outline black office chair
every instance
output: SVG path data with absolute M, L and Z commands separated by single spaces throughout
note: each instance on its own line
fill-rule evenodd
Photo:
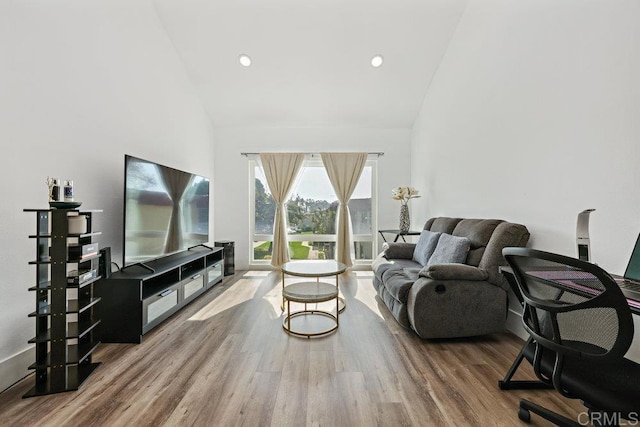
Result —
M 531 363 L 537 376 L 542 381 L 551 385 L 565 397 L 580 399 L 588 410 L 589 418 L 580 416 L 578 420 L 580 424 L 526 400 L 520 400 L 518 416 L 528 423 L 532 412 L 560 426 L 578 426 L 588 421 L 603 425 L 616 425 L 621 422 L 640 420 L 640 365 L 624 357 L 633 339 L 634 330 L 632 314 L 625 298 L 612 277 L 604 270 L 593 264 L 573 258 L 525 248 L 504 248 L 503 255 L 512 268 L 524 301 L 523 318 L 524 327 L 533 339 L 526 347 L 524 355 Z

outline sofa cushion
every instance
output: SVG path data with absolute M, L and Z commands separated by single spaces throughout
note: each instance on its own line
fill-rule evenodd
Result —
M 407 304 L 402 303 L 395 299 L 387 290 L 382 284 L 376 289 L 379 296 L 389 310 L 395 320 L 404 328 L 411 329 L 411 326 L 409 322 L 407 308 Z
M 471 248 L 485 247 L 488 243 L 496 227 L 503 221 L 495 219 L 462 219 L 456 226 L 452 233 L 453 236 L 466 237 L 471 241 Z
M 421 271 L 423 269 L 417 268 L 403 268 L 403 271 L 406 276 L 414 281 L 418 279 Z
M 462 219 L 460 218 L 436 217 L 438 218 L 432 218 L 427 221 L 424 227 L 424 229 L 435 232 L 440 232 L 449 234 L 453 234 L 452 233 L 456 226 Z
M 458 237 L 447 234 L 442 234 L 439 239 L 435 250 L 428 262 L 427 266 L 435 264 L 450 263 L 464 263 L 467 257 L 467 254 L 470 248 L 470 240 L 465 237 Z
M 480 248 L 472 249 L 470 250 L 467 256 L 466 264 L 477 267 L 481 261 L 486 249 L 486 247 L 478 247 Z
M 401 270 L 404 268 L 408 268 L 419 269 L 423 267 L 421 265 L 409 259 L 387 259 L 380 255 L 372 262 L 372 269 L 374 273 L 375 277 L 382 281 L 384 273 L 389 270 Z
M 395 299 L 403 304 L 406 304 L 409 291 L 416 279 L 407 275 L 402 269 L 387 270 L 383 275 L 383 285 L 387 292 Z
M 415 247 L 413 255 L 413 260 L 419 263 L 420 265 L 425 266 L 435 250 L 438 241 L 442 233 L 440 232 L 432 232 L 427 230 L 423 230 L 420 235 L 419 239 Z

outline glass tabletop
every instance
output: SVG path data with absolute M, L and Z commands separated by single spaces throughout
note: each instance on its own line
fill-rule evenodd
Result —
M 324 302 L 338 297 L 338 288 L 334 285 L 327 283 L 313 281 L 315 282 L 300 282 L 285 286 L 283 292 L 284 297 L 289 300 L 295 302 Z
M 281 268 L 283 273 L 303 277 L 320 277 L 337 275 L 346 271 L 346 265 L 334 260 L 312 260 L 310 261 L 291 261 L 283 264 Z

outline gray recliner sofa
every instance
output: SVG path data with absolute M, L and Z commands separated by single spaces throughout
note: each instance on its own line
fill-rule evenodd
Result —
M 504 331 L 507 314 L 509 285 L 499 271 L 499 266 L 507 264 L 501 253 L 504 247 L 524 247 L 530 236 L 526 226 L 495 219 L 470 219 L 438 217 L 429 219 L 423 229 L 468 238 L 470 243 L 464 263 L 448 263 L 423 265 L 413 259 L 416 243 L 385 243 L 383 250 L 373 262 L 372 267 L 374 273 L 373 284 L 378 294 L 393 316 L 402 326 L 414 330 L 421 338 L 446 338 L 474 336 Z

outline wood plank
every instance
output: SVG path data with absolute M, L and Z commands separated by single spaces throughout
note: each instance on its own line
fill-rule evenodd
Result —
M 575 419 L 584 410 L 578 401 L 566 399 L 551 390 L 525 391 L 500 391 L 497 385 L 523 344 L 519 338 L 507 333 L 475 338 L 448 340 L 424 340 L 398 325 L 375 293 L 369 275 L 354 271 L 341 276 L 340 287 L 348 306 L 341 315 L 339 330 L 325 337 L 310 339 L 289 336 L 282 328 L 280 275 L 274 273 L 246 274 L 238 272 L 203 295 L 144 337 L 142 344 L 102 344 L 96 352 L 93 360 L 104 362 L 78 391 L 27 399 L 20 398 L 33 384 L 33 377 L 28 377 L 0 395 L 0 425 L 271 425 L 275 426 L 354 425 L 404 426 L 413 425 L 517 425 L 517 403 L 523 396 Z M 534 379 L 532 370 L 525 362 L 516 377 Z M 539 418 L 533 417 L 536 425 L 544 425 Z
M 283 350 L 282 355 L 281 376 L 278 388 L 271 392 L 277 395 L 271 423 L 274 426 L 298 426 L 305 425 L 307 417 L 307 408 L 309 400 L 309 393 L 310 345 L 308 340 L 291 337 L 280 329 L 279 333 L 286 335 L 287 339 L 282 346 Z

